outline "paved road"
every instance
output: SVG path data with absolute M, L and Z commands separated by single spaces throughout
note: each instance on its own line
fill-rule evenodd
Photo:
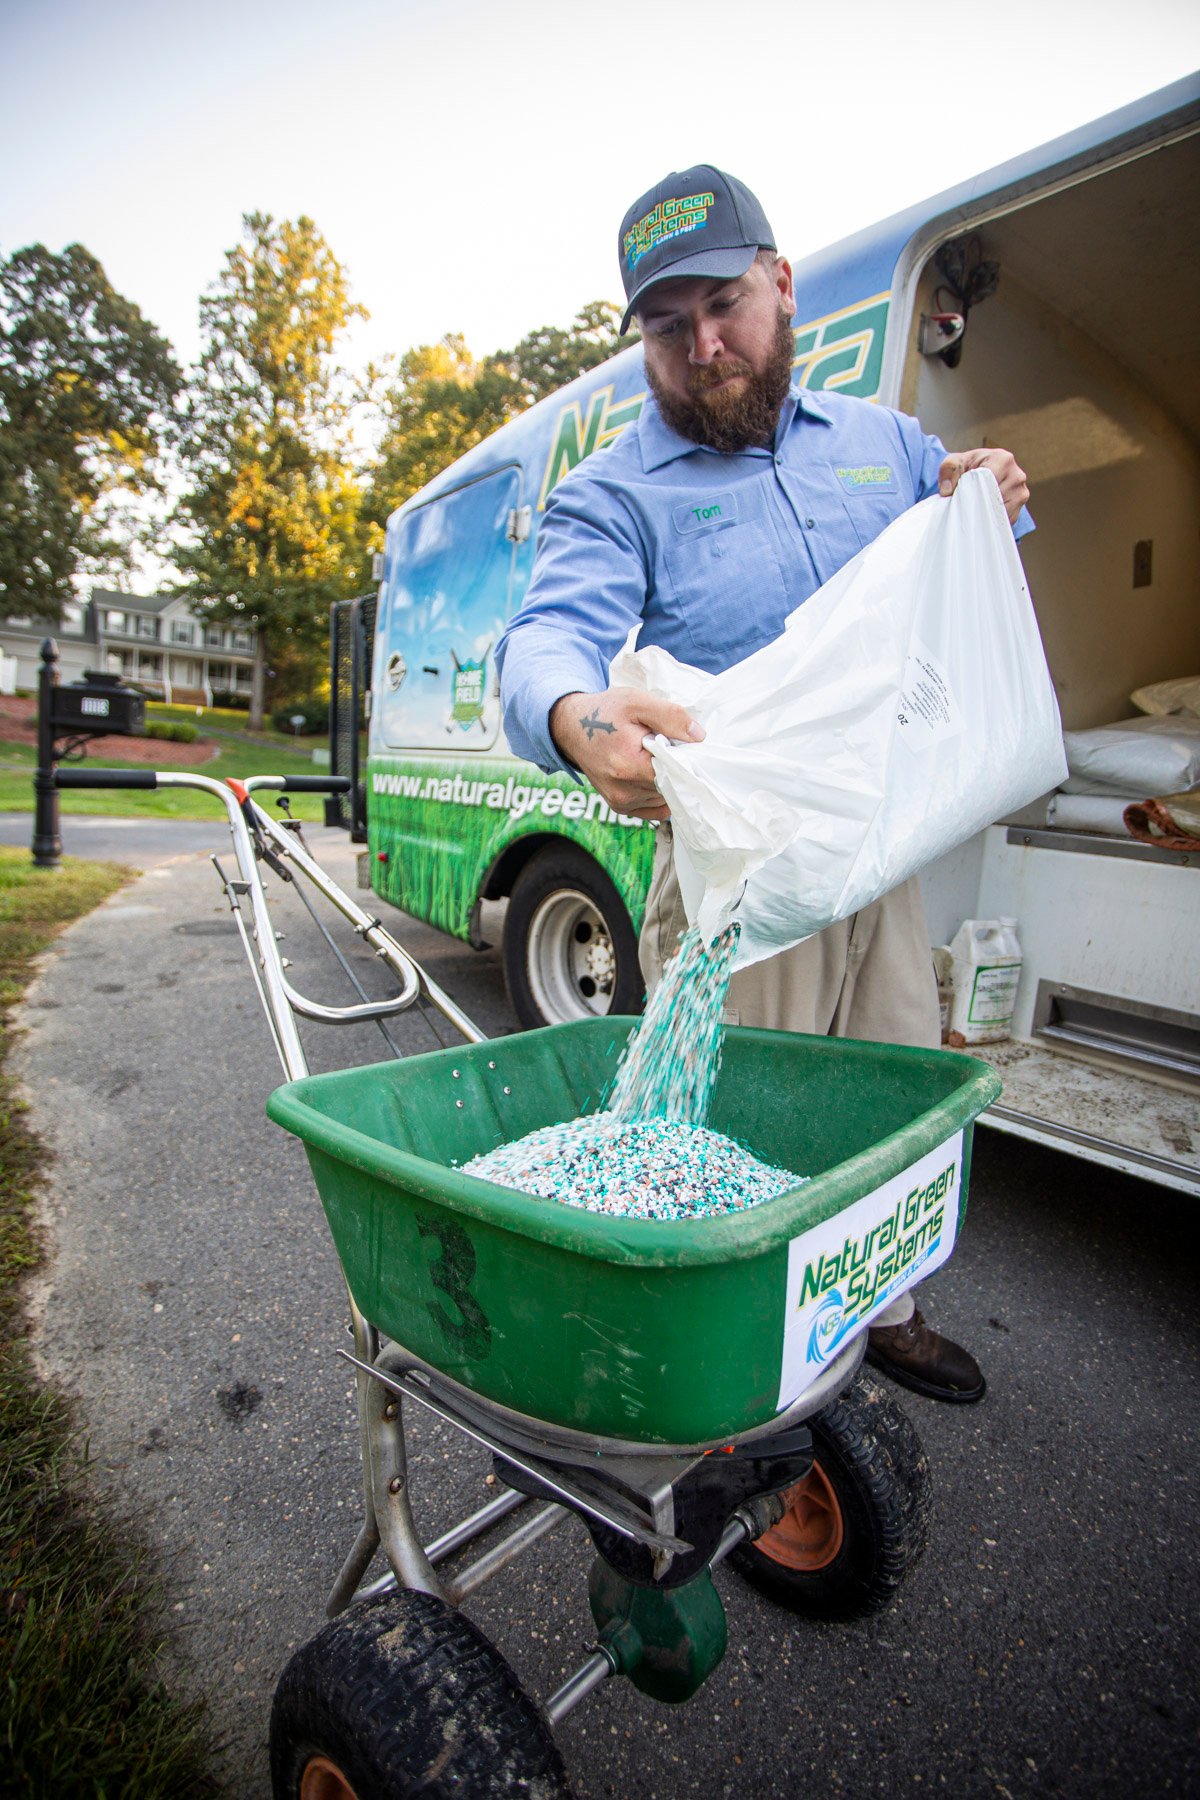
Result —
M 887 1615 L 852 1627 L 804 1627 L 721 1573 L 731 1650 L 699 1699 L 681 1710 L 659 1708 L 623 1684 L 601 1691 L 559 1729 L 580 1800 L 899 1795 L 1099 1800 L 1200 1792 L 1193 1626 L 1199 1592 L 1195 1490 L 1198 1377 L 1193 1208 L 1182 1197 L 980 1132 L 968 1228 L 952 1265 L 929 1285 L 929 1310 L 984 1360 L 991 1387 L 984 1406 L 961 1410 L 908 1399 L 937 1479 L 932 1549 Z M 43 1294 L 40 1353 L 82 1395 L 95 1453 L 164 1556 L 185 1676 L 210 1694 L 231 1796 L 265 1800 L 264 1742 L 273 1681 L 292 1648 L 320 1624 L 323 1596 L 355 1528 L 359 1466 L 350 1385 L 332 1352 L 345 1341 L 337 1270 L 301 1151 L 262 1118 L 274 1057 L 210 868 L 199 858 L 164 862 L 69 933 L 27 1007 L 23 1072 L 34 1093 L 34 1121 L 54 1145 L 54 1273 Z M 502 1577 L 470 1608 L 540 1695 L 554 1688 L 592 1638 L 584 1588 L 588 1548 L 575 1530 Z M 423 1524 L 431 1536 L 485 1496 L 483 1455 L 423 1419 L 414 1423 L 414 1476 Z M 410 946 L 491 1033 L 510 1022 L 496 958 L 414 929 Z M 373 1033 L 316 1040 L 315 1067 L 375 1057 Z M 290 930 L 287 946 L 303 986 L 308 962 Z M 428 1045 L 426 1027 L 407 1021 L 405 1048 Z
M 64 854 L 90 859 L 115 861 L 143 868 L 172 857 L 213 848 L 227 848 L 219 823 L 220 813 L 214 806 L 214 818 L 218 823 L 218 837 L 214 838 L 213 825 L 209 821 L 76 815 L 64 815 L 59 823 Z M 0 813 L 0 844 L 28 848 L 32 843 L 33 814 Z

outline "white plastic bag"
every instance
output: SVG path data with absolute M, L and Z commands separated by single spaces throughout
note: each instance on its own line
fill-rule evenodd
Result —
M 1066 773 L 1059 716 L 1026 583 L 996 482 L 988 470 L 965 474 L 951 500 L 931 498 L 908 511 L 788 618 L 782 636 L 717 677 L 683 665 L 659 648 L 626 649 L 613 661 L 611 684 L 647 688 L 686 705 L 707 731 L 702 744 L 650 740 L 657 782 L 671 809 L 677 869 L 687 916 L 710 938 L 732 917 L 743 926 L 736 965 L 742 968 L 791 946 L 870 902 L 997 818 L 1056 787 Z

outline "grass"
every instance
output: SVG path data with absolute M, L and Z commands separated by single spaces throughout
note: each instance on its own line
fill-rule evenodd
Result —
M 127 1522 L 113 1519 L 93 1493 L 86 1449 L 66 1398 L 34 1375 L 25 1332 L 20 1283 L 42 1260 L 33 1213 L 45 1157 L 3 1064 L 9 1041 L 6 1013 L 0 1028 L 0 1661 L 0 1740 L 8 1772 L 1 1785 L 9 1794 L 102 1800 L 183 1800 L 215 1793 L 201 1712 L 170 1695 L 155 1668 L 164 1634 L 158 1622 L 160 1598 L 145 1552 Z M 34 870 L 27 852 L 0 849 L 0 1007 L 17 1001 L 32 975 L 31 963 L 65 924 L 87 912 L 128 878 L 121 868 L 66 859 L 60 871 Z
M 151 766 L 160 770 L 180 769 L 218 780 L 262 774 L 321 774 L 308 753 L 283 742 L 240 736 L 234 741 L 219 740 L 217 754 L 201 765 L 184 765 L 172 760 L 173 745 L 163 741 L 160 755 Z M 166 790 L 64 790 L 60 796 L 62 813 L 135 817 L 221 818 L 218 801 L 203 794 L 184 789 Z M 33 812 L 32 774 L 36 764 L 36 750 L 31 746 L 0 742 L 0 811 Z M 293 815 L 314 822 L 323 818 L 323 796 L 299 795 L 291 797 Z M 128 766 L 119 759 L 90 753 L 83 766 L 92 768 Z

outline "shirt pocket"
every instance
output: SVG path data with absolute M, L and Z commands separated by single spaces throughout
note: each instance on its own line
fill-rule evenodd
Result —
M 861 471 L 835 467 L 833 471 L 842 507 L 860 547 L 866 547 L 905 510 L 908 503 L 891 466 Z M 855 481 L 858 476 L 868 476 L 867 480 Z
M 778 635 L 789 610 L 786 586 L 776 550 L 764 526 L 751 520 L 697 534 L 666 546 L 663 557 L 670 594 L 704 667 L 718 671 L 741 659 Z

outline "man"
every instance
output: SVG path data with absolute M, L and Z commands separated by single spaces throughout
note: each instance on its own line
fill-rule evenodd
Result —
M 559 484 L 547 502 L 531 589 L 498 648 L 507 737 L 514 750 L 541 765 L 583 772 L 617 812 L 662 821 L 639 956 L 652 990 L 686 922 L 673 869 L 669 820 L 643 741 L 649 733 L 696 741 L 704 733 L 684 708 L 639 691 L 607 688 L 608 664 L 636 625 L 640 644 L 660 644 L 681 660 L 718 673 L 780 635 L 787 616 L 909 505 L 934 492 L 950 495 L 965 469 L 991 468 L 1016 531 L 1029 528 L 1025 477 L 1007 450 L 973 450 L 950 455 L 912 419 L 848 396 L 793 388 L 793 279 L 759 203 L 743 184 L 709 165 L 670 174 L 631 207 L 621 227 L 620 255 L 628 305 L 622 330 L 636 314 L 643 337 L 649 397 L 635 426 Z M 851 918 L 733 978 L 727 1015 L 732 1023 L 920 1045 L 941 1041 L 927 927 L 917 884 L 911 880 Z M 985 1380 L 971 1355 L 927 1327 L 909 1292 L 880 1314 L 869 1334 L 868 1358 L 896 1380 L 933 1398 L 970 1403 L 983 1397 Z

